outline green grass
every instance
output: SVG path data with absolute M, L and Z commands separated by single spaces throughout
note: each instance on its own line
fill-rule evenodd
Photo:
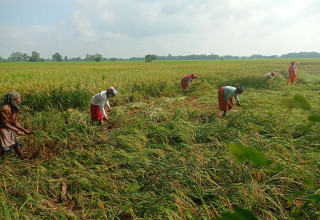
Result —
M 19 120 L 23 126 L 34 131 L 35 135 L 18 137 L 27 156 L 36 156 L 34 160 L 19 161 L 13 152 L 0 167 L 0 216 L 4 219 L 104 219 L 211 219 L 238 206 L 250 210 L 261 219 L 272 219 L 319 218 L 319 167 L 320 125 L 307 120 L 311 114 L 319 115 L 319 76 L 320 60 L 315 59 L 300 60 L 298 79 L 296 85 L 286 85 L 285 75 L 291 60 L 255 60 L 171 62 L 160 62 L 146 63 L 142 62 L 60 63 L 0 63 L 0 97 L 10 91 L 18 91 L 22 96 L 22 113 Z M 113 108 L 109 116 L 111 121 L 103 130 L 90 120 L 89 104 L 91 96 L 113 85 L 120 95 L 111 101 Z M 221 118 L 217 103 L 217 90 L 221 85 L 245 85 L 245 92 L 239 96 L 243 107 L 235 106 L 226 118 Z M 257 167 L 249 161 L 239 162 L 227 148 L 228 143 L 256 148 L 272 162 L 270 166 Z M 288 110 L 282 100 L 291 98 L 298 93 L 311 103 L 311 110 L 296 109 Z M 180 79 L 191 72 L 204 77 L 205 81 L 195 80 L 191 84 L 192 92 L 184 94 L 180 88 Z M 273 80 L 271 89 L 263 81 L 263 74 L 274 70 L 279 75 Z M 63 183 L 67 186 L 65 196 L 62 192 Z

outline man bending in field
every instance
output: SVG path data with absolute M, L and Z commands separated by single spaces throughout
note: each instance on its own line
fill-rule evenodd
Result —
M 21 149 L 21 145 L 17 139 L 15 133 L 18 135 L 22 135 L 21 131 L 26 134 L 30 135 L 32 132 L 25 129 L 18 123 L 17 119 L 20 112 L 21 97 L 19 93 L 15 92 L 11 92 L 6 94 L 0 108 L 0 157 L 5 159 L 9 152 L 13 149 L 18 155 L 21 159 L 25 159 L 22 153 Z
M 241 94 L 244 90 L 245 89 L 241 86 L 236 87 L 226 86 L 222 86 L 224 87 L 219 88 L 218 93 L 219 109 L 223 111 L 224 112 L 222 116 L 224 117 L 226 116 L 226 112 L 231 110 L 234 104 L 233 98 L 234 96 L 238 104 L 237 105 L 241 106 L 238 96 L 238 94 Z
M 276 75 L 276 73 L 274 72 L 270 72 L 272 73 L 268 73 L 264 75 L 264 80 L 266 83 L 267 81 L 269 85 L 269 89 L 271 86 L 271 81 L 272 77 L 275 77 Z
M 97 121 L 99 121 L 99 125 L 103 126 L 103 121 L 108 121 L 108 117 L 105 110 L 104 106 L 107 105 L 108 109 L 108 113 L 109 111 L 110 113 L 111 109 L 108 99 L 113 97 L 116 96 L 117 96 L 117 92 L 113 87 L 109 87 L 106 91 L 103 91 L 97 94 L 92 97 L 91 102 L 90 108 L 91 116 L 92 120 Z
M 182 78 L 181 81 L 181 86 L 184 91 L 188 91 L 190 90 L 189 83 L 193 81 L 193 79 L 202 78 L 195 75 L 197 74 L 191 74 L 189 75 L 188 75 Z

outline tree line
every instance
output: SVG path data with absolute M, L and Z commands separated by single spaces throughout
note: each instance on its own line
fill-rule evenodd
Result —
M 9 58 L 5 59 L 0 56 L 0 61 L 23 62 L 43 62 L 54 61 L 58 62 L 65 61 L 93 61 L 97 62 L 104 61 L 140 61 L 151 62 L 155 60 L 216 60 L 239 59 L 268 59 L 291 58 L 295 59 L 300 58 L 320 58 L 320 53 L 316 52 L 306 52 L 290 53 L 279 56 L 276 55 L 266 56 L 259 54 L 254 54 L 250 56 L 239 56 L 225 55 L 221 56 L 216 54 L 208 54 L 210 55 L 204 54 L 196 55 L 196 54 L 181 56 L 174 56 L 170 54 L 166 56 L 160 56 L 152 54 L 148 54 L 143 57 L 132 57 L 127 59 L 119 58 L 105 58 L 99 53 L 92 55 L 86 54 L 85 58 L 77 57 L 73 58 L 69 58 L 66 56 L 63 57 L 60 53 L 57 52 L 52 55 L 51 59 L 45 59 L 40 57 L 40 53 L 36 52 L 37 51 L 32 51 L 31 56 L 25 53 L 19 52 L 13 52 Z

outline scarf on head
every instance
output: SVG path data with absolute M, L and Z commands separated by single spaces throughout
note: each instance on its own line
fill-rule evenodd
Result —
M 242 86 L 238 86 L 236 87 L 237 89 L 239 94 L 240 94 L 244 91 L 244 87 Z
M 3 101 L 1 104 L 1 107 L 5 105 L 9 105 L 15 113 L 19 113 L 20 112 L 20 108 L 19 107 L 15 102 L 15 100 L 19 99 L 21 97 L 19 93 L 15 92 L 10 92 L 8 93 L 4 96 Z

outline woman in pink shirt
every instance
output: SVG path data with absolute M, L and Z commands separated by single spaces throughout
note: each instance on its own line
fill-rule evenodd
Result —
M 193 79 L 200 78 L 202 78 L 195 75 L 197 74 L 191 74 L 189 75 L 188 75 L 182 78 L 181 81 L 181 87 L 184 91 L 188 91 L 190 90 L 189 83 L 193 81 Z

